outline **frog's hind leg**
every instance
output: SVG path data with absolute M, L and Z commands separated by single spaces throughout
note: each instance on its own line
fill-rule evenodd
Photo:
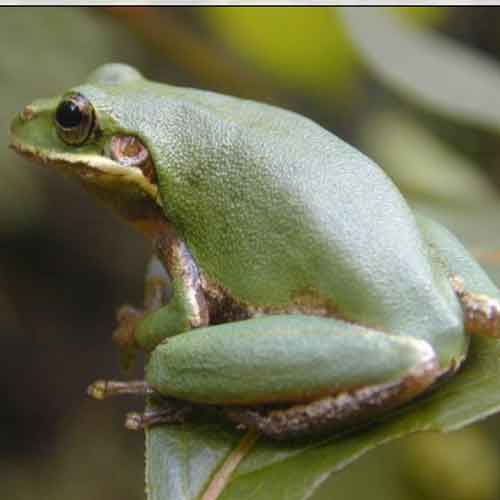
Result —
M 422 216 L 417 216 L 419 226 L 429 246 L 432 258 L 443 266 L 448 275 L 453 288 L 462 305 L 465 327 L 468 333 L 496 337 L 500 337 L 500 290 L 496 287 L 477 262 L 454 236 L 445 228 L 439 224 Z
M 393 335 L 333 318 L 296 315 L 276 315 L 202 328 L 171 338 L 158 346 L 152 354 L 147 369 L 147 382 L 160 394 L 201 405 L 219 407 L 230 419 L 276 439 L 295 437 L 337 428 L 368 420 L 390 408 L 398 406 L 426 390 L 440 374 L 439 362 L 433 348 L 426 340 L 400 335 Z
M 363 387 L 355 390 L 324 397 L 306 404 L 300 404 L 281 409 L 265 408 L 248 409 L 244 408 L 226 408 L 224 412 L 227 418 L 245 428 L 253 428 L 272 439 L 281 440 L 298 438 L 315 434 L 329 432 L 367 422 L 381 413 L 398 406 L 427 389 L 434 380 L 437 373 L 437 367 L 431 362 L 426 365 L 422 365 L 419 370 L 391 383 Z

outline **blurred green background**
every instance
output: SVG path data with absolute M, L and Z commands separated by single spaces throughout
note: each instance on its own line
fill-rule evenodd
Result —
M 0 352 L 1 425 L 0 430 L 0 496 L 11 499 L 143 499 L 143 436 L 122 429 L 124 411 L 141 408 L 142 401 L 128 400 L 99 403 L 85 399 L 84 389 L 93 379 L 119 377 L 118 360 L 111 341 L 115 309 L 124 302 L 142 303 L 142 277 L 148 257 L 148 244 L 128 226 L 72 182 L 21 159 L 8 150 L 8 124 L 13 115 L 34 98 L 54 95 L 79 82 L 100 63 L 118 61 L 135 65 L 150 79 L 203 88 L 273 103 L 303 113 L 378 160 L 414 205 L 450 225 L 500 284 L 500 237 L 499 232 L 500 182 L 498 130 L 480 118 L 470 121 L 444 112 L 409 89 L 398 87 L 363 58 L 340 11 L 327 8 L 152 8 L 4 8 L 0 9 L 0 152 L 0 306 L 3 346 Z M 493 417 L 484 423 L 450 435 L 421 434 L 374 451 L 326 483 L 318 491 L 314 499 L 366 498 L 486 500 L 500 497 L 500 417 Z M 500 64 L 500 10 L 488 8 L 392 8 L 390 13 L 410 28 L 441 33 L 461 47 L 476 49 L 471 58 L 488 57 L 487 64 Z M 480 102 L 485 93 L 481 87 L 468 89 L 461 99 Z M 500 110 L 500 87 L 487 106 Z M 424 82 L 434 75 L 425 68 L 419 74 Z M 416 63 L 409 53 L 402 55 L 407 65 Z

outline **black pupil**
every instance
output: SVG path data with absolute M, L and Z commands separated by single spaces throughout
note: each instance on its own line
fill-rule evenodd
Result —
M 71 101 L 64 101 L 57 107 L 56 117 L 56 121 L 64 128 L 73 128 L 79 126 L 82 120 L 82 114 L 77 104 Z

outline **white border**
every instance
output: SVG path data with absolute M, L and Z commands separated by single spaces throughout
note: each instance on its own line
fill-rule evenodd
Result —
M 419 0 L 415 1 L 379 0 L 336 1 L 322 0 L 298 0 L 294 1 L 286 0 L 185 0 L 113 0 L 109 1 L 95 0 L 60 0 L 56 2 L 49 2 L 42 0 L 28 1 L 30 0 L 6 1 L 0 0 L 0 6 L 96 6 L 111 5 L 130 6 L 134 5 L 169 6 L 412 6 L 416 7 L 423 6 L 493 6 L 500 5 L 500 0 Z

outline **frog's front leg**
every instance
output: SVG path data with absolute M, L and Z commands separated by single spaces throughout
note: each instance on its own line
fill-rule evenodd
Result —
M 123 306 L 118 312 L 119 325 L 113 336 L 114 341 L 119 346 L 125 366 L 129 365 L 137 349 L 151 350 L 165 338 L 208 323 L 208 309 L 202 289 L 197 267 L 184 242 L 176 237 L 172 229 L 167 226 L 158 232 L 154 247 L 155 254 L 149 264 L 146 276 L 144 310 L 139 310 L 129 306 Z
M 145 282 L 145 310 L 138 310 L 129 306 L 123 306 L 118 314 L 120 323 L 113 338 L 120 348 L 123 366 L 128 367 L 138 349 L 149 351 L 166 338 L 209 323 L 208 308 L 201 286 L 200 276 L 196 265 L 184 242 L 176 237 L 172 229 L 166 226 L 158 234 L 155 244 L 155 254 L 149 264 Z M 127 394 L 138 395 L 149 395 L 153 392 L 145 381 L 113 381 L 99 380 L 88 386 L 87 393 L 95 399 L 103 399 L 111 396 Z M 178 402 L 168 398 L 163 398 L 161 415 L 147 415 L 142 417 L 146 423 L 154 422 L 159 419 L 171 422 L 182 420 L 183 416 L 192 409 L 189 403 Z M 130 428 L 136 428 L 139 415 L 134 413 L 127 416 L 126 425 Z
M 220 406 L 230 419 L 256 429 L 272 438 L 281 439 L 327 430 L 366 419 L 409 400 L 429 387 L 441 373 L 434 349 L 426 341 L 410 337 L 392 335 L 332 318 L 296 315 L 276 315 L 217 325 L 167 339 L 152 352 L 146 371 L 146 379 L 153 389 L 163 395 L 197 404 Z
M 117 312 L 117 319 L 118 325 L 113 334 L 113 341 L 117 345 L 120 352 L 120 363 L 123 369 L 127 370 L 133 362 L 137 349 L 135 338 L 136 327 L 145 316 L 154 312 L 168 303 L 172 292 L 171 281 L 166 270 L 156 255 L 153 255 L 148 264 L 145 278 L 144 297 L 144 307 L 140 309 L 127 304 L 120 307 Z

